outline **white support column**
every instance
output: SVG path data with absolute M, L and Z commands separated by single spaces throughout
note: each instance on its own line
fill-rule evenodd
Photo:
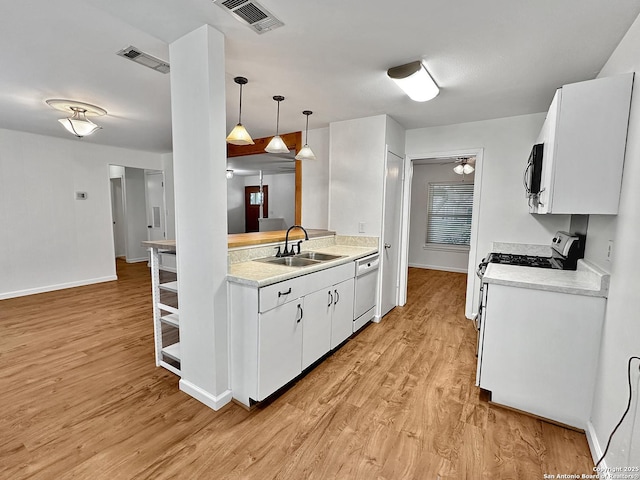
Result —
M 227 291 L 226 279 L 227 269 L 226 150 L 224 36 L 209 25 L 205 25 L 170 44 L 173 149 L 180 320 L 181 372 L 180 389 L 216 410 L 230 401 L 228 348 Z

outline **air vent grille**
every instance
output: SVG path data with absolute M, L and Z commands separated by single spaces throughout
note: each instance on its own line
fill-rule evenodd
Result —
M 278 19 L 256 1 L 250 0 L 226 0 L 221 2 L 217 0 L 212 1 L 233 15 L 237 19 L 246 24 L 256 32 L 260 34 L 282 26 L 285 24 Z
M 169 63 L 148 54 L 132 46 L 130 46 L 117 52 L 118 55 L 164 74 L 169 73 L 170 69 Z

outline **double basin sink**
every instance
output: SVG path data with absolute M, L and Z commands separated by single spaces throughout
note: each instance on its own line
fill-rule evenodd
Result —
M 293 256 L 281 257 L 267 257 L 254 260 L 256 261 L 273 264 L 282 265 L 293 267 L 303 267 L 317 264 L 337 259 L 343 257 L 343 255 L 333 255 L 310 251 L 308 252 L 304 252 Z

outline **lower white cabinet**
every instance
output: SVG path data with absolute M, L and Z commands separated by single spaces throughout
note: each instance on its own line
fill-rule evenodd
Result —
M 303 341 L 303 334 L 302 321 L 304 317 L 303 299 L 301 298 L 275 308 L 259 315 L 258 356 L 258 398 L 264 399 L 300 374 L 302 370 L 301 356 Z
M 478 357 L 477 385 L 492 393 L 491 401 L 584 430 L 587 426 L 595 384 L 600 342 L 606 299 L 601 297 L 587 296 L 493 284 L 484 284 L 485 301 L 481 327 Z
M 354 290 L 354 279 L 352 278 L 338 284 L 329 286 L 321 290 L 312 293 L 304 297 L 304 307 L 305 313 L 304 320 L 302 350 L 302 369 L 306 369 L 330 350 L 335 348 L 349 338 L 352 333 Z
M 229 283 L 230 328 L 231 342 L 231 386 L 234 399 L 247 406 L 263 400 L 294 379 L 315 362 L 348 339 L 352 332 L 355 264 L 351 262 L 260 288 L 240 283 Z

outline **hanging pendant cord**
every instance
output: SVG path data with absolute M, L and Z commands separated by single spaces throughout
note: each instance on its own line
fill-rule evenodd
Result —
M 242 90 L 243 86 L 244 85 L 240 84 L 240 91 L 239 110 L 239 119 L 238 123 L 241 124 L 241 120 L 242 104 Z
M 280 135 L 279 134 L 279 107 L 280 101 L 278 101 L 277 104 L 277 121 L 276 136 Z
M 305 145 L 308 144 L 308 128 L 309 116 L 307 113 L 306 118 L 306 122 L 305 139 Z

